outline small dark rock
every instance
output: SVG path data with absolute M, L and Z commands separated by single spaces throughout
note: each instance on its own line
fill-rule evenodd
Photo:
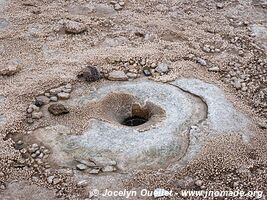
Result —
M 41 107 L 45 104 L 41 101 L 35 100 L 34 102 L 34 106 L 35 104 L 37 107 Z
M 69 113 L 68 109 L 62 104 L 53 104 L 48 107 L 48 111 L 52 114 L 56 116 L 65 114 Z
M 143 70 L 144 75 L 147 76 L 151 76 L 152 74 L 149 68 L 147 67 L 146 66 Z
M 78 76 L 78 78 L 82 79 L 88 82 L 94 82 L 101 79 L 101 75 L 99 71 L 96 67 L 92 66 L 89 66 L 81 72 Z

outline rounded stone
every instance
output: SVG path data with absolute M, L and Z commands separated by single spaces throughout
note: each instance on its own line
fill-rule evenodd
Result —
M 76 168 L 81 171 L 83 171 L 89 168 L 85 165 L 83 164 L 79 164 L 75 166 L 77 167 Z
M 124 71 L 113 71 L 109 73 L 108 78 L 109 80 L 116 81 L 127 81 L 128 79 L 128 78 Z
M 50 99 L 52 102 L 57 102 L 58 101 L 58 97 L 56 96 L 51 96 Z
M 69 99 L 70 98 L 70 94 L 65 92 L 61 92 L 57 94 L 58 98 L 64 100 Z
M 68 109 L 62 104 L 56 103 L 58 104 L 53 104 L 48 107 L 48 111 L 52 114 L 56 116 L 65 114 L 69 113 Z

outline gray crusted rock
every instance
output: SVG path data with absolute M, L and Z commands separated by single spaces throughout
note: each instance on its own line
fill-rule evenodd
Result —
M 39 119 L 43 117 L 43 113 L 40 111 L 38 112 L 33 112 L 32 114 L 32 118 L 35 119 Z
M 64 23 L 64 29 L 66 33 L 74 34 L 78 34 L 83 32 L 87 30 L 86 26 L 84 26 L 86 25 L 80 22 L 69 20 L 65 20 Z
M 50 99 L 50 101 L 57 102 L 58 101 L 58 97 L 56 96 L 51 96 Z
M 116 161 L 110 159 L 105 157 L 95 157 L 90 159 L 98 166 L 104 167 L 105 166 L 113 166 L 117 164 Z
M 47 182 L 50 184 L 54 183 L 53 182 L 53 178 L 54 180 L 55 176 L 50 176 L 47 178 Z
M 62 88 L 60 86 L 59 88 L 55 88 L 50 90 L 50 92 L 52 95 L 56 95 L 61 92 L 62 92 Z
M 217 66 L 215 66 L 210 68 L 207 70 L 214 72 L 219 72 L 220 70 L 221 69 Z
M 37 98 L 36 96 L 35 104 L 41 105 L 45 105 L 49 103 L 50 101 L 50 99 L 46 96 L 38 96 Z
M 121 5 L 117 3 L 117 4 L 114 5 L 114 9 L 117 11 L 124 9 L 123 8 Z
M 113 166 L 106 166 L 102 168 L 102 172 L 112 172 L 116 171 L 116 168 Z
M 64 100 L 69 99 L 70 98 L 70 94 L 65 92 L 61 92 L 57 94 L 58 98 Z
M 93 169 L 88 172 L 91 174 L 98 174 L 100 171 L 100 169 L 96 168 L 97 169 Z
M 196 62 L 203 66 L 206 66 L 207 64 L 207 63 L 204 59 L 200 58 L 198 58 L 197 57 Z
M 76 168 L 81 171 L 83 171 L 89 168 L 85 165 L 83 164 L 79 164 L 75 166 L 77 167 Z
M 129 72 L 128 74 L 127 72 L 127 76 L 130 78 L 137 78 L 139 76 L 137 74 Z
M 124 71 L 113 71 L 109 73 L 108 78 L 109 80 L 116 81 L 127 81 L 128 79 L 128 78 Z
M 155 68 L 155 72 L 156 71 L 160 73 L 167 73 L 169 70 L 168 64 L 166 63 L 161 63 Z
M 56 103 L 58 104 L 53 104 L 48 107 L 48 111 L 52 114 L 56 116 L 57 116 L 69 113 L 69 110 L 62 104 Z
M 77 185 L 79 187 L 86 187 L 88 185 L 88 181 L 86 180 L 82 180 L 78 182 Z
M 1 65 L 0 68 L 0 75 L 5 76 L 11 76 L 17 73 L 21 70 L 21 67 L 19 65 L 21 64 L 17 61 L 9 61 L 11 62 L 7 63 L 7 65 L 2 67 Z

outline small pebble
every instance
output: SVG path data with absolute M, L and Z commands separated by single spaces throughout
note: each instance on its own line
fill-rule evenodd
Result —
M 62 89 L 60 86 L 59 88 L 55 88 L 50 90 L 50 92 L 52 95 L 56 95 L 62 91 Z
M 124 71 L 113 71 L 109 73 L 108 78 L 109 80 L 116 81 L 127 81 L 128 79 L 128 78 Z
M 215 66 L 210 68 L 209 67 L 208 71 L 216 72 L 220 71 L 220 68 L 217 66 Z
M 143 70 L 144 75 L 147 76 L 151 76 L 152 74 L 149 68 L 147 67 L 146 66 Z
M 64 100 L 69 99 L 70 98 L 70 94 L 65 92 L 61 92 L 57 94 L 58 98 Z
M 55 176 L 50 176 L 47 178 L 47 182 L 51 184 L 53 183 L 53 178 L 54 180 Z
M 204 59 L 200 58 L 197 58 L 196 62 L 203 66 L 206 66 L 207 64 L 207 63 Z
M 81 171 L 83 171 L 89 168 L 85 165 L 83 164 L 79 164 L 75 166 L 77 167 L 76 168 Z
M 79 187 L 86 187 L 88 185 L 88 181 L 86 180 L 82 180 L 78 182 L 77 185 Z
M 120 4 L 117 3 L 114 5 L 114 9 L 117 11 L 124 9 L 123 8 Z
M 75 21 L 71 20 L 65 20 L 64 23 L 64 28 L 66 33 L 73 34 L 79 34 L 86 31 L 87 30 L 86 25 L 80 22 Z
M 33 112 L 32 114 L 32 118 L 35 119 L 39 119 L 43 117 L 43 113 L 41 112 Z
M 160 73 L 167 73 L 169 70 L 168 64 L 166 63 L 161 63 L 155 68 L 155 72 L 156 71 Z
M 50 99 L 52 102 L 57 102 L 58 101 L 58 97 L 56 96 L 51 96 Z
M 98 174 L 100 171 L 100 169 L 93 169 L 88 172 L 91 174 Z
M 106 166 L 102 168 L 102 171 L 105 172 L 111 172 L 116 171 L 116 168 L 113 166 Z
M 47 96 L 38 96 L 37 98 L 36 96 L 35 105 L 37 105 L 39 107 L 47 104 L 51 101 L 50 100 Z
M 203 181 L 202 180 L 198 180 L 195 182 L 195 186 L 196 185 L 200 187 L 203 185 Z
M 217 9 L 223 9 L 224 8 L 224 4 L 222 3 L 217 3 L 216 6 Z
M 134 73 L 128 72 L 130 73 L 125 74 L 130 78 L 137 78 L 138 75 Z

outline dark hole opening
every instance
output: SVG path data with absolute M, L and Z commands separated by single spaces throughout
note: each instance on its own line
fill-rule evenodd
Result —
M 129 117 L 125 119 L 122 123 L 123 125 L 130 126 L 138 126 L 143 124 L 147 122 L 149 120 L 147 119 L 142 117 L 136 116 L 131 116 L 133 117 Z

